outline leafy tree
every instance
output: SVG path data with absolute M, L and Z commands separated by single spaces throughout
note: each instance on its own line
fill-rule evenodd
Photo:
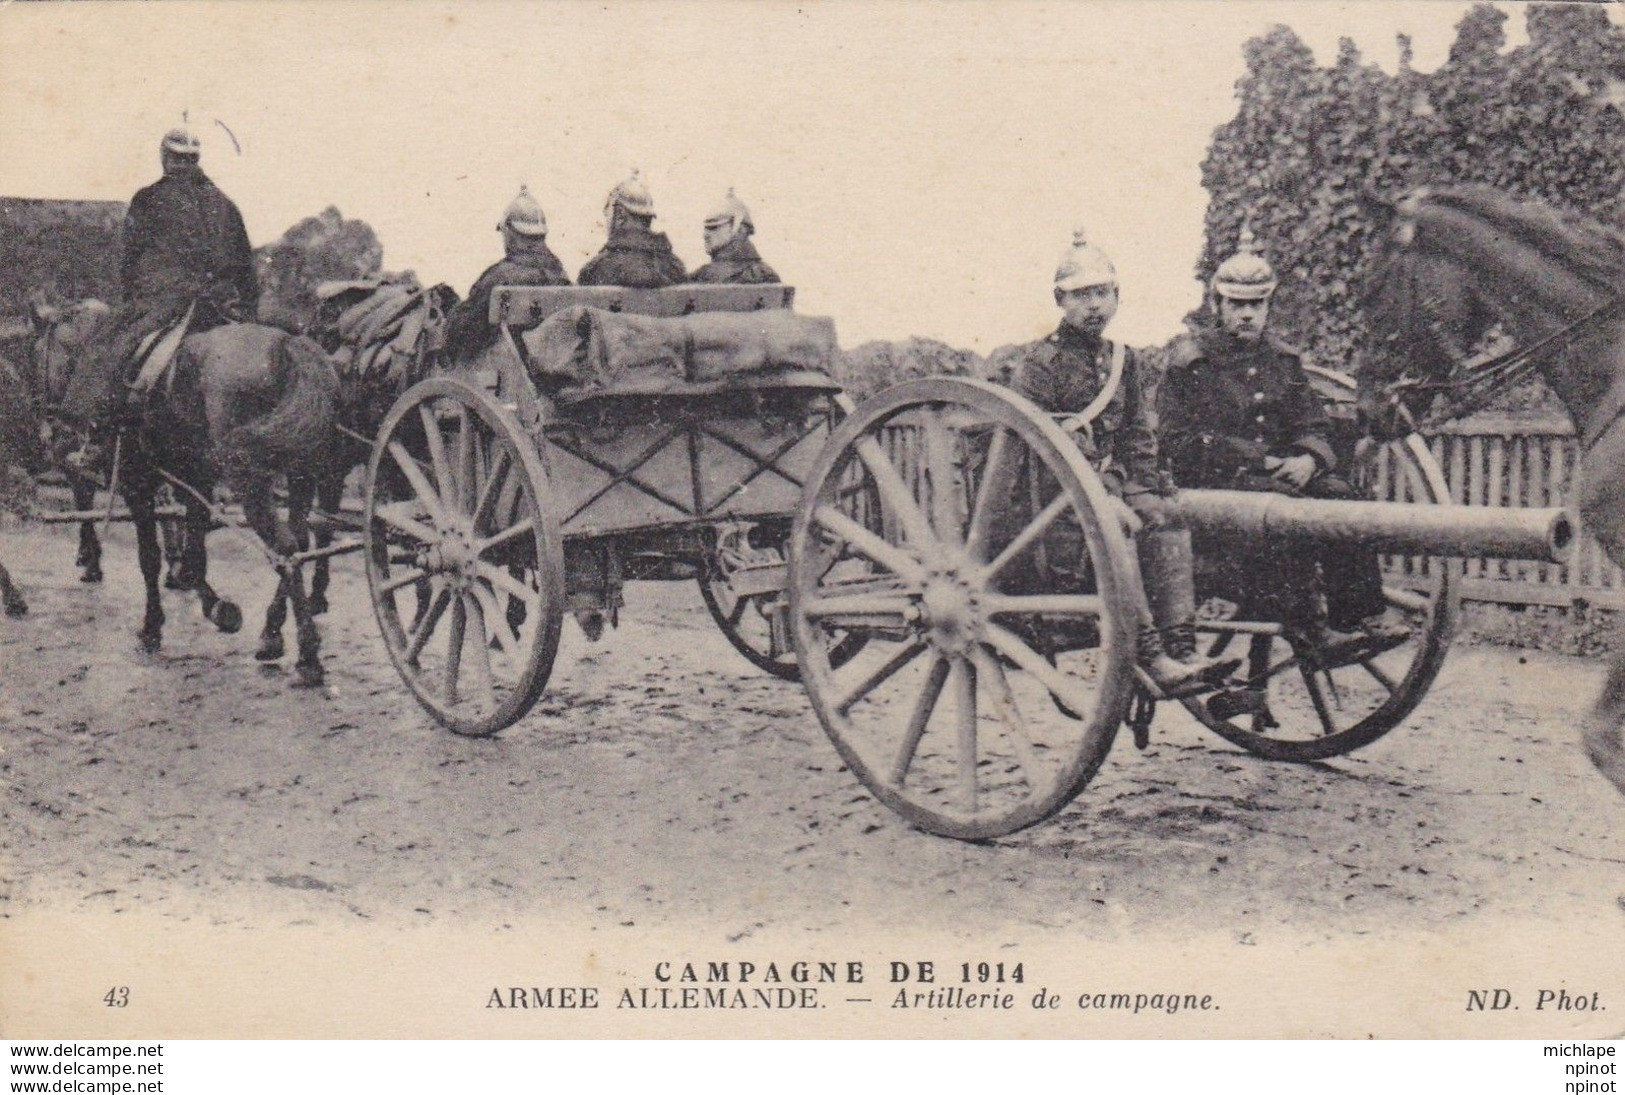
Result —
M 1413 69 L 1408 38 L 1400 36 L 1401 63 L 1394 75 L 1363 62 L 1354 43 L 1345 38 L 1331 67 L 1318 67 L 1309 49 L 1288 27 L 1278 26 L 1245 46 L 1246 72 L 1237 83 L 1238 114 L 1215 131 L 1201 175 L 1211 198 L 1205 219 L 1206 241 L 1196 272 L 1205 281 L 1234 249 L 1243 223 L 1249 225 L 1281 278 L 1274 321 L 1322 363 L 1347 368 L 1355 363 L 1361 336 L 1357 289 L 1373 244 L 1373 223 L 1360 198 L 1367 190 L 1390 195 L 1417 183 L 1481 183 L 1625 225 L 1625 34 L 1598 5 L 1535 5 L 1528 10 L 1528 44 L 1506 51 L 1505 13 L 1480 3 L 1461 20 L 1447 62 L 1430 75 Z

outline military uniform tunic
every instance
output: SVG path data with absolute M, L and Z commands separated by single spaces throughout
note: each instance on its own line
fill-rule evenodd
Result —
M 487 269 L 472 286 L 467 298 L 453 308 L 447 320 L 446 349 L 453 356 L 467 356 L 484 349 L 497 339 L 497 327 L 489 321 L 490 295 L 499 286 L 567 286 L 571 283 L 560 261 L 542 239 L 527 240 L 520 238 L 504 258 Z
M 1126 347 L 1124 367 L 1119 387 L 1088 429 L 1076 435 L 1086 458 L 1096 467 L 1109 491 L 1130 501 L 1146 493 L 1166 494 L 1170 488 L 1160 468 L 1156 422 L 1155 373 L 1136 350 Z M 1056 332 L 1024 348 L 1011 387 L 1052 414 L 1074 414 L 1087 408 L 1102 390 L 1110 374 L 1112 344 L 1098 335 L 1088 334 L 1064 324 Z
M 1250 343 L 1221 331 L 1206 331 L 1176 341 L 1160 391 L 1161 441 L 1177 482 L 1182 486 L 1217 488 L 1247 487 L 1251 479 L 1268 476 L 1263 462 L 1266 456 L 1286 457 L 1306 453 L 1314 457 L 1320 473 L 1332 471 L 1336 464 L 1323 404 L 1311 387 L 1297 351 L 1267 336 Z
M 694 272 L 689 280 L 699 283 L 760 284 L 777 283 L 781 280 L 774 270 L 764 262 L 751 241 L 746 236 L 739 236 L 729 241 L 711 255 L 711 261 Z
M 662 288 L 687 281 L 686 269 L 674 253 L 667 237 L 635 222 L 616 224 L 611 230 L 605 247 L 581 269 L 578 280 L 582 286 L 619 286 L 635 288 Z
M 252 317 L 258 294 L 253 255 L 241 214 L 233 202 L 195 165 L 172 167 L 159 181 L 139 191 L 131 201 L 124 225 L 120 272 L 125 304 L 142 303 L 162 298 L 210 296 L 223 300 L 235 295 L 244 314 Z

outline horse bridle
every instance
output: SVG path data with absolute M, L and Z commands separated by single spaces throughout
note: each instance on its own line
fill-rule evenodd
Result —
M 1449 375 L 1437 381 L 1403 375 L 1385 387 L 1391 408 L 1413 432 L 1427 429 L 1465 414 L 1535 376 L 1540 355 L 1561 351 L 1592 326 L 1625 311 L 1625 296 L 1615 294 L 1591 311 L 1532 344 L 1487 356 L 1470 357 L 1459 351 L 1443 329 L 1434 309 L 1435 299 L 1426 296 L 1421 304 L 1438 343 L 1447 349 L 1452 362 Z M 1444 397 L 1442 405 L 1418 421 L 1401 398 L 1402 391 L 1415 391 Z M 1625 413 L 1624 407 L 1615 417 Z

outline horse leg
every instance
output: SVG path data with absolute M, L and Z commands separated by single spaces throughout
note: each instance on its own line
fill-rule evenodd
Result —
M 323 679 L 323 670 L 319 658 L 319 634 L 311 614 L 299 570 L 291 565 L 282 568 L 280 590 L 285 591 L 291 606 L 295 623 L 299 654 L 295 667 L 297 684 L 306 687 L 320 686 Z M 262 480 L 247 486 L 242 493 L 245 516 L 253 529 L 272 550 L 281 556 L 290 556 L 298 551 L 300 546 L 291 529 L 278 520 L 271 502 L 269 481 Z
M 137 539 L 138 557 L 146 594 L 146 604 L 142 626 L 136 637 L 145 653 L 156 653 L 161 647 L 163 626 L 165 619 L 160 599 L 159 581 L 162 562 L 152 493 L 150 489 L 134 489 L 126 493 L 125 497 L 133 518 Z
M 323 556 L 315 561 L 313 570 L 310 602 L 313 615 L 324 615 L 328 609 L 327 591 L 330 583 L 330 558 Z M 318 489 L 318 497 L 321 510 L 328 515 L 337 514 L 341 506 L 344 481 L 343 474 L 336 473 L 331 475 L 324 475 Z M 320 549 L 331 545 L 333 538 L 332 528 L 324 523 L 315 530 L 315 546 Z
M 82 569 L 80 580 L 86 583 L 99 583 L 104 579 L 100 564 L 102 552 L 94 521 L 79 522 L 79 546 L 74 564 Z M 75 476 L 70 478 L 75 509 L 82 512 L 91 510 L 95 506 L 96 487 L 89 481 Z
M 201 499 L 188 497 L 185 506 L 185 524 L 179 535 L 181 554 L 178 561 L 171 557 L 171 568 L 177 570 L 180 587 L 194 590 L 198 595 L 204 616 L 221 632 L 231 634 L 241 629 L 242 613 L 239 606 L 218 594 L 209 583 L 207 577 L 207 550 L 206 537 L 211 525 L 211 516 L 208 508 Z
M 189 530 L 169 517 L 160 520 L 159 528 L 161 535 L 164 556 L 167 563 L 163 588 L 174 590 L 186 589 L 187 558 Z
M 292 592 L 290 588 L 290 571 L 281 574 L 277 588 L 267 608 L 265 621 L 255 659 L 262 662 L 278 662 L 286 653 L 282 630 L 287 618 Z M 305 477 L 290 476 L 288 490 L 288 521 L 293 540 L 301 549 L 311 543 L 308 516 L 314 491 Z
M 1625 565 L 1625 485 L 1619 481 L 1625 472 L 1625 431 L 1617 427 L 1604 432 L 1586 455 L 1580 472 L 1577 496 L 1582 525 L 1598 540 L 1608 558 L 1618 565 Z M 1614 654 L 1603 690 L 1582 723 L 1582 742 L 1592 763 L 1621 793 L 1625 793 L 1625 695 L 1625 649 Z
M 5 614 L 10 617 L 21 617 L 27 614 L 28 606 L 20 591 L 14 584 L 4 565 L 0 563 L 0 602 L 3 606 Z

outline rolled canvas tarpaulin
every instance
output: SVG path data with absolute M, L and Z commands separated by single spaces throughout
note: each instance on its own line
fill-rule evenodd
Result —
M 677 392 L 694 385 L 713 386 L 734 380 L 756 383 L 778 380 L 799 384 L 831 377 L 837 345 L 833 319 L 798 315 L 786 309 L 764 309 L 746 312 L 699 312 L 677 317 L 652 317 L 577 306 L 557 312 L 532 331 L 522 334 L 537 385 L 545 391 L 581 396 L 611 392 Z

